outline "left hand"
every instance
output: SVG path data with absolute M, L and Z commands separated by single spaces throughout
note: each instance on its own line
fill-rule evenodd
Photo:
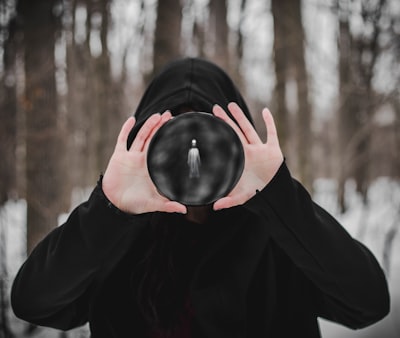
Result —
M 175 201 L 169 201 L 167 198 L 160 195 L 150 178 L 148 171 L 146 159 L 148 147 L 151 139 L 157 130 L 172 117 L 170 111 L 163 114 L 155 114 L 148 118 L 139 131 L 130 148 L 127 150 L 127 138 L 136 121 L 133 117 L 129 118 L 123 126 L 119 135 L 114 152 L 110 160 L 103 178 L 102 185 L 103 192 L 111 202 L 119 209 L 127 213 L 134 214 L 140 214 L 157 211 L 186 213 L 187 207 Z
M 232 120 L 220 106 L 216 105 L 213 109 L 213 114 L 226 122 L 234 129 L 241 141 L 244 149 L 245 157 L 245 166 L 241 177 L 234 189 L 226 196 L 216 201 L 213 206 L 214 210 L 227 208 L 243 204 L 255 195 L 257 190 L 262 190 L 272 179 L 281 165 L 284 159 L 280 146 L 274 121 L 270 112 L 266 107 L 262 112 L 267 131 L 267 142 L 263 143 L 254 128 L 241 109 L 236 103 L 229 103 L 228 108 L 234 119 L 236 120 L 237 124 Z

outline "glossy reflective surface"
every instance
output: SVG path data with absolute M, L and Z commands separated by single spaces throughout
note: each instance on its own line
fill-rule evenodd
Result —
M 150 176 L 160 193 L 171 200 L 178 201 L 186 205 L 207 205 L 226 195 L 234 188 L 242 173 L 244 165 L 244 154 L 242 145 L 238 137 L 231 127 L 221 120 L 210 114 L 195 112 L 190 112 L 175 117 L 160 128 L 151 141 L 147 156 L 147 163 Z

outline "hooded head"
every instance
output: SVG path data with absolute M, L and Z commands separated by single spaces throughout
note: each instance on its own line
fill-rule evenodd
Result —
M 183 112 L 192 111 L 211 113 L 214 105 L 218 104 L 227 111 L 227 104 L 234 101 L 241 107 L 247 118 L 251 120 L 248 109 L 241 95 L 228 75 L 216 65 L 201 59 L 193 58 L 185 58 L 168 64 L 152 81 L 143 96 L 135 113 L 137 122 L 128 137 L 127 146 L 130 147 L 138 131 L 145 121 L 153 114 L 170 110 L 172 114 L 176 116 Z M 137 296 L 138 305 L 150 326 L 171 328 L 180 317 L 180 311 L 186 299 L 187 288 L 180 283 L 185 280 L 176 276 L 180 269 L 174 267 L 178 257 L 174 256 L 176 252 L 176 243 L 188 243 L 187 240 L 176 241 L 178 228 L 170 225 L 175 222 L 174 215 L 156 213 L 153 219 L 154 223 L 152 229 L 156 235 L 152 239 L 152 243 L 141 264 L 137 265 L 132 275 L 132 289 Z M 191 145 L 199 147 L 200 152 L 205 150 L 199 138 L 195 138 L 195 143 L 191 137 L 185 152 L 187 156 Z M 177 178 L 173 181 L 179 185 L 183 176 L 179 174 L 178 170 L 166 170 L 165 172 L 177 174 Z M 224 176 L 226 176 L 226 163 L 224 163 Z M 138 278 L 139 288 L 135 282 L 135 278 Z M 181 229 L 192 229 L 186 226 Z M 206 160 L 202 157 L 202 163 Z M 184 157 L 185 161 L 189 157 Z
M 141 100 L 135 113 L 137 123 L 130 133 L 127 143 L 129 149 L 138 131 L 143 124 L 152 114 L 159 113 L 169 110 L 175 116 L 181 112 L 190 110 L 211 113 L 213 105 L 218 104 L 227 111 L 227 105 L 231 102 L 236 102 L 241 108 L 249 120 L 252 121 L 250 113 L 244 100 L 229 76 L 220 68 L 211 62 L 196 58 L 187 58 L 168 63 L 152 81 L 146 90 Z

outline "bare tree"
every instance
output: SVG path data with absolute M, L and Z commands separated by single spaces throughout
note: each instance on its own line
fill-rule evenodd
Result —
M 228 39 L 227 9 L 227 4 L 226 0 L 210 0 L 209 5 L 210 14 L 210 18 L 208 34 L 212 43 L 211 48 L 212 52 L 210 56 L 213 61 L 224 69 L 229 70 L 230 68 L 229 48 Z
M 296 142 L 297 148 L 298 175 L 304 185 L 312 192 L 312 170 L 313 168 L 311 155 L 313 150 L 312 114 L 311 107 L 309 100 L 308 81 L 308 76 L 305 59 L 305 35 L 302 21 L 301 4 L 301 0 L 290 0 L 292 10 L 291 23 L 290 40 L 290 53 L 292 60 L 294 77 L 297 89 L 297 99 L 298 105 L 296 119 L 296 134 L 297 138 Z
M 158 73 L 160 69 L 168 62 L 181 56 L 181 33 L 182 11 L 181 1 L 177 0 L 159 0 L 157 8 L 157 17 L 154 41 L 153 58 L 153 75 Z
M 25 85 L 24 109 L 26 124 L 26 171 L 27 181 L 26 194 L 28 209 L 27 249 L 29 253 L 33 248 L 57 223 L 57 217 L 60 212 L 59 192 L 60 182 L 60 168 L 58 164 L 58 155 L 60 151 L 60 142 L 58 130 L 58 113 L 55 77 L 55 63 L 54 56 L 55 34 L 57 27 L 57 20 L 53 11 L 55 3 L 53 0 L 45 0 L 38 2 L 32 2 L 28 0 L 19 0 L 17 7 L 17 11 L 23 23 L 24 45 Z
M 338 180 L 338 199 L 342 212 L 346 209 L 344 197 L 344 186 L 347 179 L 351 177 L 355 179 L 357 185 L 357 189 L 367 202 L 367 192 L 371 178 L 370 174 L 371 158 L 371 137 L 374 126 L 374 116 L 379 104 L 376 99 L 377 96 L 372 83 L 375 67 L 382 50 L 379 44 L 381 33 L 380 21 L 386 5 L 386 0 L 382 0 L 378 2 L 365 1 L 361 3 L 361 15 L 364 25 L 369 27 L 368 33 L 355 34 L 350 31 L 350 22 L 352 14 L 349 8 L 343 7 L 343 3 L 339 3 L 339 45 L 339 110 L 337 115 L 338 121 L 338 153 L 339 157 Z
M 114 89 L 114 82 L 111 73 L 111 64 L 108 46 L 107 36 L 108 36 L 110 17 L 109 8 L 111 0 L 103 0 L 98 2 L 93 3 L 96 4 L 95 12 L 100 22 L 97 27 L 91 28 L 98 30 L 101 47 L 101 52 L 99 56 L 92 58 L 95 66 L 94 75 L 94 89 L 96 94 L 95 103 L 97 107 L 98 116 L 95 125 L 97 135 L 96 140 L 97 148 L 96 152 L 97 156 L 97 163 L 96 167 L 98 171 L 104 171 L 108 161 L 112 153 L 121 122 L 119 104 L 115 99 L 116 93 Z
M 280 136 L 281 144 L 284 152 L 289 153 L 291 143 L 296 144 L 296 151 L 293 155 L 295 160 L 294 166 L 296 174 L 302 182 L 308 189 L 312 188 L 311 162 L 312 142 L 312 131 L 311 124 L 312 120 L 311 109 L 308 96 L 308 76 L 305 61 L 305 35 L 302 23 L 301 6 L 301 0 L 280 1 L 278 0 L 271 0 L 271 8 L 274 20 L 274 60 L 276 80 L 274 92 L 274 110 L 276 113 L 276 120 L 278 132 Z M 290 82 L 294 83 L 296 88 L 296 97 L 297 105 L 295 113 L 296 119 L 293 128 L 290 128 L 291 124 L 287 102 L 287 94 L 286 87 Z
M 247 0 L 241 0 L 240 5 L 238 25 L 236 28 L 236 39 L 234 47 L 232 51 L 229 56 L 230 60 L 230 73 L 237 87 L 243 92 L 247 91 L 246 90 L 241 71 L 241 67 L 244 55 L 243 51 L 245 38 L 244 35 L 244 23 L 246 16 L 246 12 Z M 258 114 L 253 116 L 256 126 L 260 124 L 260 118 Z
M 107 38 L 110 24 L 110 5 L 111 1 L 107 0 L 96 1 L 90 0 L 79 1 L 73 0 L 65 10 L 71 18 L 70 23 L 65 28 L 67 32 L 67 71 L 68 93 L 67 108 L 68 132 L 71 137 L 68 138 L 68 152 L 65 157 L 71 163 L 80 170 L 75 170 L 71 173 L 70 182 L 71 187 L 84 187 L 92 184 L 104 170 L 112 151 L 116 136 L 122 121 L 121 107 L 125 106 L 115 100 L 122 90 L 123 82 L 114 81 L 111 74 L 111 65 Z M 76 22 L 78 12 L 84 12 L 86 16 L 85 22 Z M 98 50 L 94 50 L 90 43 L 95 39 Z
M 84 186 L 86 179 L 86 170 L 87 172 L 86 161 L 87 157 L 85 153 L 86 138 L 85 138 L 89 112 L 84 113 L 84 106 L 85 99 L 88 94 L 86 85 L 89 78 L 87 73 L 89 68 L 88 61 L 88 57 L 89 51 L 86 51 L 84 44 L 77 43 L 75 36 L 76 26 L 76 22 L 77 0 L 72 0 L 66 4 L 64 11 L 65 15 L 71 18 L 68 24 L 64 28 L 66 35 L 66 70 L 68 91 L 67 96 L 67 129 L 70 136 L 67 140 L 67 151 L 64 157 L 68 158 L 68 162 L 72 167 L 76 168 L 80 167 L 80 170 L 72 170 L 67 177 L 68 181 L 70 187 L 77 186 Z
M 0 40 L 3 53 L 2 65 L 3 65 L 0 75 L 0 144 L 1 163 L 0 164 L 0 338 L 11 338 L 15 337 L 9 315 L 10 304 L 9 299 L 9 290 L 10 286 L 8 264 L 8 254 L 7 225 L 4 205 L 9 199 L 13 199 L 17 197 L 17 184 L 16 179 L 17 165 L 16 161 L 17 109 L 16 70 L 16 59 L 18 44 L 18 26 L 15 13 L 9 9 L 14 7 L 12 2 L 4 1 L 0 3 Z
M 7 31 L 6 38 L 3 44 L 3 60 L 4 70 L 1 79 L 2 90 L 0 96 L 0 151 L 2 158 L 0 162 L 0 206 L 10 198 L 16 197 L 17 193 L 16 174 L 17 170 L 16 159 L 16 143 L 17 121 L 17 105 L 16 82 L 16 54 L 17 44 L 16 40 L 17 28 L 16 18 L 12 18 L 7 25 Z
M 355 104 L 354 98 L 350 91 L 352 87 L 353 77 L 351 71 L 352 47 L 353 43 L 350 31 L 349 19 L 347 13 L 340 13 L 339 18 L 339 34 L 338 38 L 339 58 L 339 98 L 340 102 L 337 116 L 338 122 L 338 136 L 337 140 L 338 150 L 338 159 L 337 163 L 338 167 L 338 202 L 343 213 L 346 207 L 345 202 L 345 182 L 350 173 L 348 167 L 348 159 L 346 155 L 346 148 L 350 141 L 352 130 L 354 130 L 356 123 L 353 112 L 357 110 L 351 106 Z
M 200 19 L 195 16 L 195 19 L 193 24 L 192 33 L 192 42 L 194 45 L 197 51 L 197 56 L 202 57 L 206 57 L 206 27 L 207 25 L 203 16 L 202 20 Z M 189 0 L 187 4 L 188 6 L 193 7 L 194 7 L 194 1 L 196 0 Z
M 276 79 L 273 98 L 274 102 L 274 109 L 277 129 L 280 139 L 280 143 L 284 153 L 287 153 L 289 140 L 289 114 L 286 102 L 286 81 L 288 77 L 289 59 L 288 52 L 285 42 L 289 32 L 289 23 L 284 14 L 287 12 L 288 1 L 271 0 L 271 9 L 274 20 L 274 45 L 273 43 L 274 59 L 275 75 Z
M 243 59 L 243 46 L 244 42 L 243 29 L 245 15 L 244 15 L 247 3 L 247 0 L 241 0 L 240 5 L 239 21 L 238 23 L 237 32 L 238 38 L 237 36 L 236 52 L 238 59 L 241 60 Z

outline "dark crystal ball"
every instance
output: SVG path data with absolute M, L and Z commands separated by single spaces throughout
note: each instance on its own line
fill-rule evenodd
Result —
M 232 128 L 222 120 L 209 113 L 197 112 L 188 112 L 173 118 L 163 125 L 154 135 L 149 146 L 147 156 L 147 163 L 149 174 L 159 193 L 171 200 L 190 206 L 197 206 L 210 204 L 227 195 L 236 185 L 242 174 L 244 166 L 244 154 L 243 147 L 239 138 Z

